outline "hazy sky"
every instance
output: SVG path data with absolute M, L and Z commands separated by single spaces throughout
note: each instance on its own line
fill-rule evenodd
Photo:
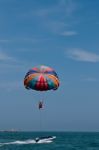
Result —
M 22 130 L 54 130 L 77 131 L 99 131 L 99 0 L 30 0 L 0 0 L 0 130 L 5 129 L 10 129 L 12 128 Z M 55 69 L 60 79 L 60 86 L 57 91 L 39 92 L 25 89 L 23 83 L 24 77 L 27 71 L 32 67 L 41 64 L 49 66 Z M 38 101 L 42 99 L 44 100 L 44 110 L 40 111 L 37 108 Z

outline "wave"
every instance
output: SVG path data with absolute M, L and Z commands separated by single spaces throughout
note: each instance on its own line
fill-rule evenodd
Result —
M 30 139 L 23 141 L 17 140 L 12 142 L 0 143 L 0 146 L 9 145 L 17 145 L 30 144 L 35 144 L 48 143 L 52 143 L 54 141 L 51 141 L 57 137 L 52 137 L 54 138 L 48 138 L 40 139 L 37 143 L 34 139 Z

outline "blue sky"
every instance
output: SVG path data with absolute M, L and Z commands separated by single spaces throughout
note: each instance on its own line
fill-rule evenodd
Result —
M 0 0 L 0 71 L 0 130 L 6 129 L 31 130 L 47 130 L 70 131 L 99 131 L 99 68 L 99 0 L 92 0 L 88 1 L 84 0 L 30 0 Z M 58 74 L 60 79 L 60 86 L 57 91 L 39 92 L 26 90 L 23 85 L 23 80 L 26 73 L 30 68 L 39 64 L 43 64 L 54 68 Z M 44 99 L 44 110 L 40 112 L 37 108 L 37 104 L 40 99 Z

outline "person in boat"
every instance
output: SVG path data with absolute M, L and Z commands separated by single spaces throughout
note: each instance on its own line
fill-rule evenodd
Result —
M 43 101 L 40 101 L 38 105 L 38 108 L 41 109 L 43 108 Z
M 41 139 L 37 138 L 35 140 L 36 142 L 40 142 L 38 141 Z
M 39 142 L 39 141 L 44 139 L 48 140 L 49 139 L 53 139 L 53 136 L 47 136 L 45 137 L 38 137 L 34 140 L 37 142 Z

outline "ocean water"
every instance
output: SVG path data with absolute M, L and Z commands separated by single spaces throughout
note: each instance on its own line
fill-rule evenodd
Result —
M 0 150 L 99 150 L 99 133 L 97 132 L 0 132 Z M 46 136 L 55 136 L 56 138 L 52 140 L 47 140 L 46 142 L 46 139 L 41 141 L 42 142 L 37 143 L 35 142 L 35 138 L 38 137 L 44 137 Z

